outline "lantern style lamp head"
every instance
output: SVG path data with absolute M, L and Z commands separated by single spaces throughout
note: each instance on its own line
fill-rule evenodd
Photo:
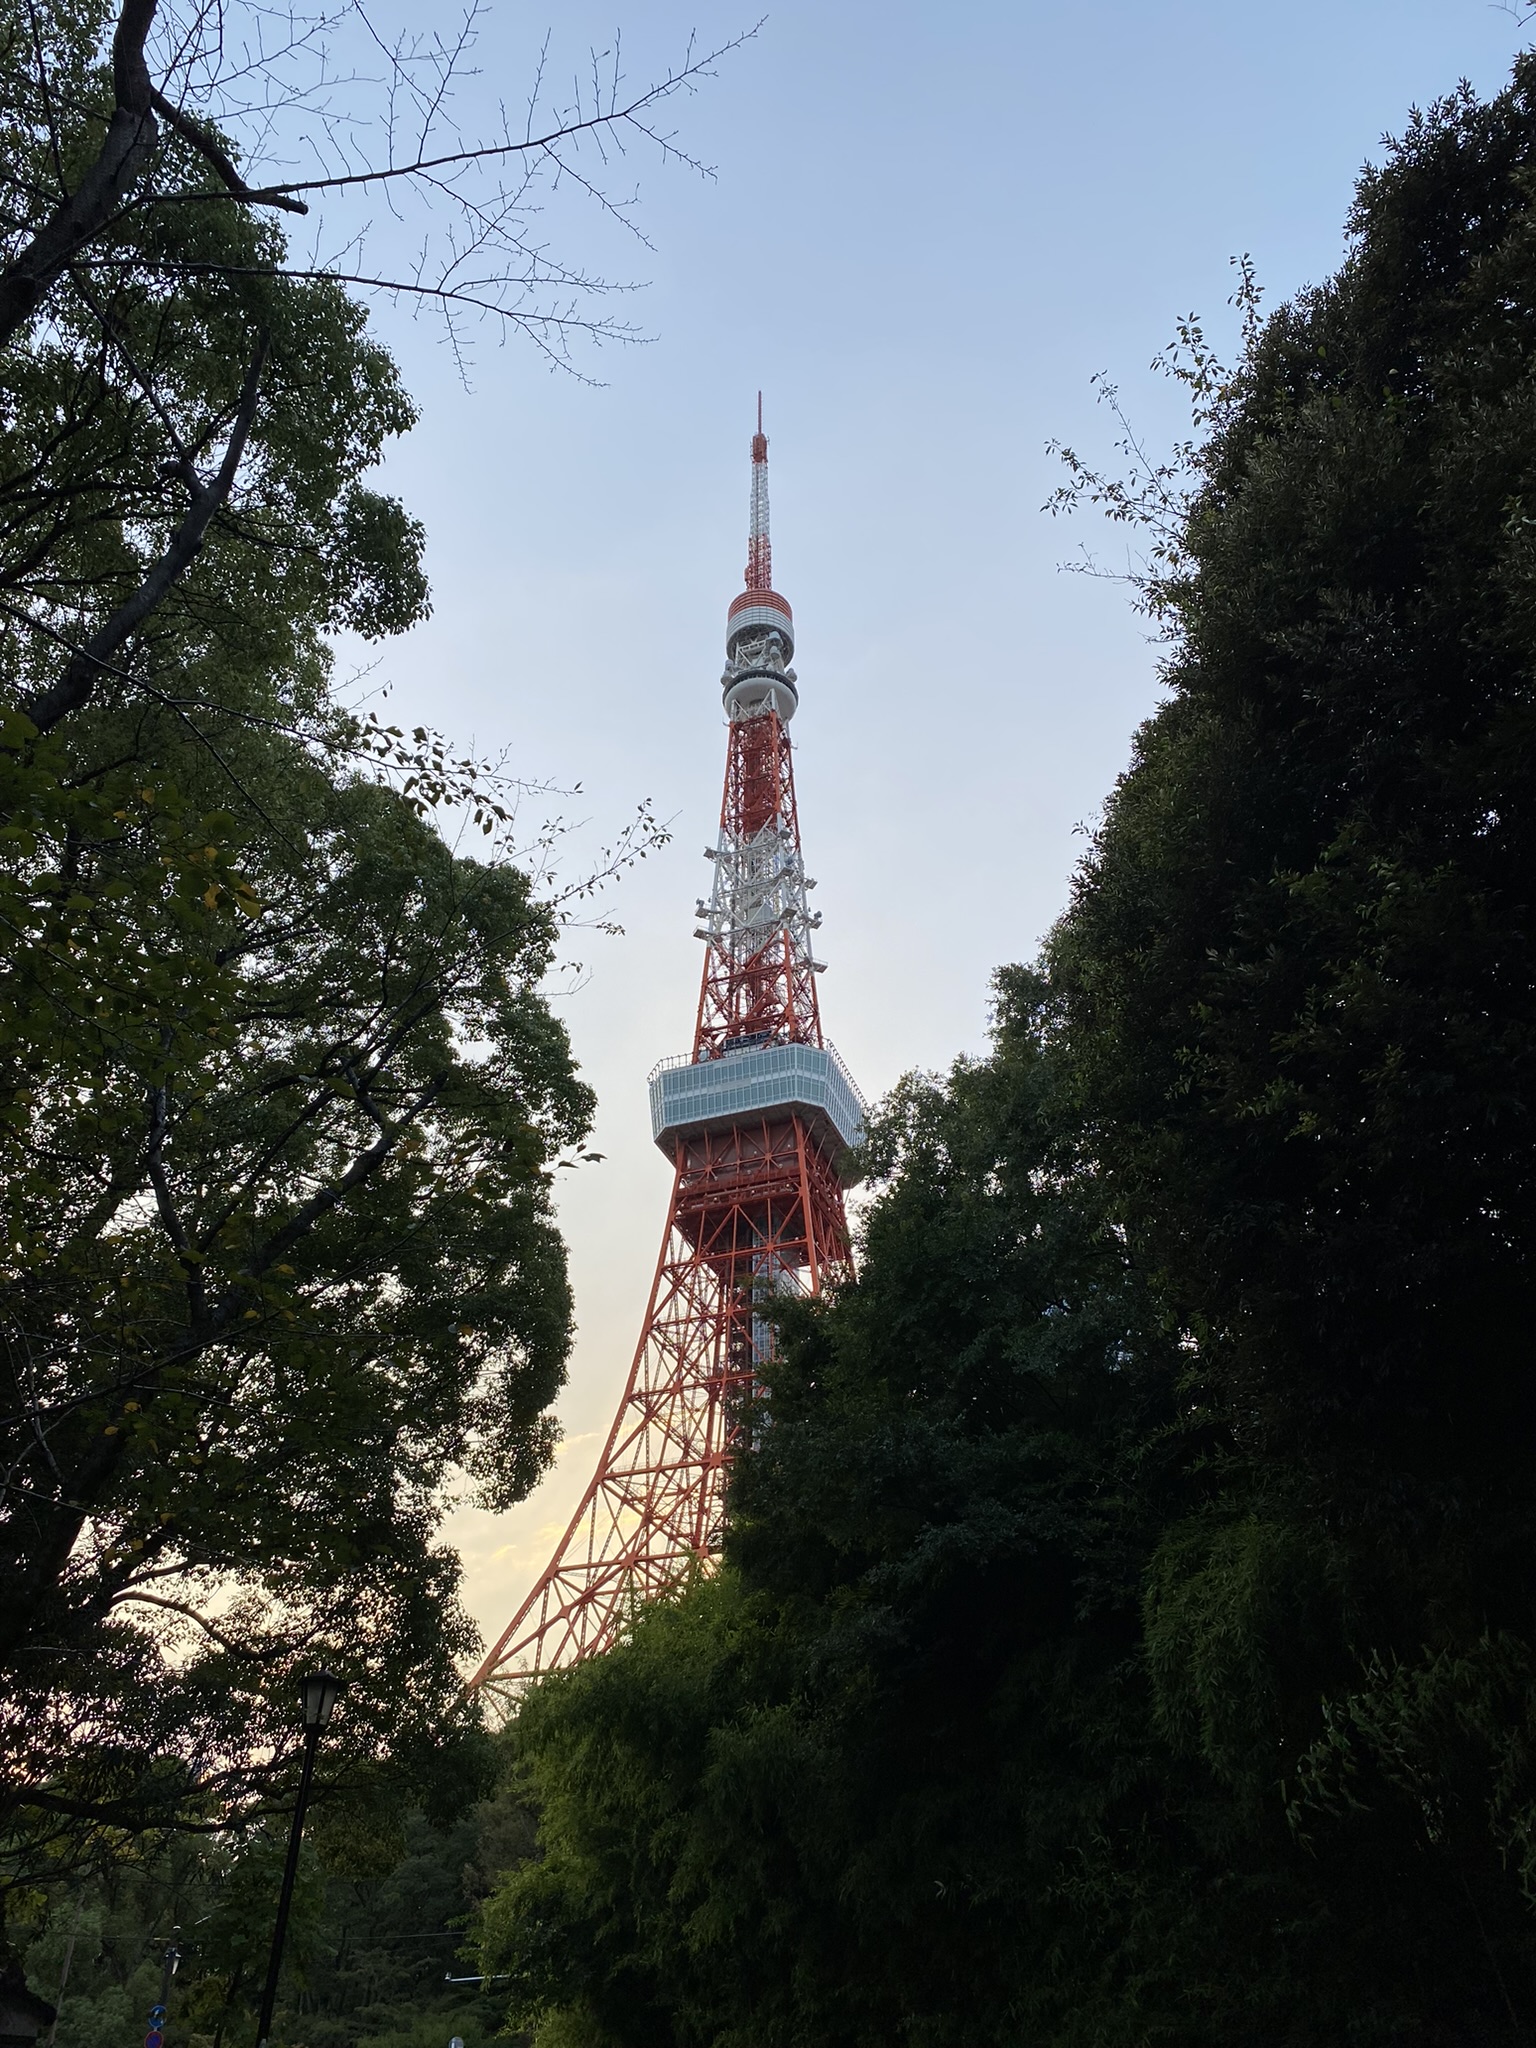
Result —
M 307 1674 L 300 1681 L 303 1725 L 306 1731 L 318 1732 L 328 1726 L 338 1697 L 343 1688 L 343 1682 L 331 1673 L 320 1671 Z

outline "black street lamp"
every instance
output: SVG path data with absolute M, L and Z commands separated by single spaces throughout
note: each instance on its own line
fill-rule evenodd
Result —
M 287 1855 L 257 2031 L 258 2048 L 265 2048 L 270 2035 L 305 1816 L 320 1733 L 329 1723 L 343 1682 L 326 1671 L 307 1674 L 300 1682 L 305 1748 L 300 1783 L 293 1815 Z

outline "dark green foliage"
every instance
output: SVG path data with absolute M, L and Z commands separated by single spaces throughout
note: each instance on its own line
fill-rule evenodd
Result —
M 640 1621 L 628 1645 L 530 1696 L 517 1736 L 543 1807 L 544 1862 L 516 1873 L 486 1907 L 483 1952 L 515 1974 L 514 2018 L 565 2044 L 1232 2044 L 1515 2044 L 1536 2026 L 1536 1384 L 1528 1365 L 1536 1308 L 1536 973 L 1536 666 L 1536 58 L 1491 105 L 1464 92 L 1420 118 L 1361 184 L 1346 267 L 1253 332 L 1242 371 L 1214 393 L 1186 523 L 1150 590 L 1170 629 L 1167 706 L 1144 728 L 1039 976 L 1004 974 L 993 1057 L 897 1093 L 871 1148 L 879 1177 L 857 1286 L 792 1318 L 738 1473 L 726 1570 Z
M 504 2000 L 464 1980 L 474 1967 L 461 1958 L 465 1920 L 498 1875 L 530 1854 L 534 1824 L 513 1791 L 505 1787 L 436 1822 L 414 1810 L 367 1829 L 323 1819 L 304 1849 L 276 2027 L 277 2038 L 319 2048 L 444 2048 L 456 2033 L 472 2048 L 489 2048 Z M 128 1857 L 56 1904 L 50 1917 L 14 1928 L 30 1980 L 59 2005 L 58 2048 L 123 2048 L 143 2035 L 150 2005 L 158 1998 L 166 1947 L 173 1939 L 182 1952 L 168 2001 L 167 2048 L 251 2048 L 287 1832 L 277 1826 L 232 1846 L 186 1840 Z
M 1463 95 L 1415 123 L 1386 166 L 1363 180 L 1353 219 L 1356 251 L 1340 277 L 1271 320 L 1224 403 L 1186 535 L 1188 571 L 1166 591 L 1177 634 L 1170 707 L 1146 729 L 1050 954 L 1097 1165 L 1172 1318 L 1198 1335 L 1190 1378 L 1220 1431 L 1229 1463 L 1199 1517 L 1168 1532 L 1149 1580 L 1149 1648 L 1175 1721 L 1257 1798 L 1274 1769 L 1217 1728 L 1240 1689 L 1223 1644 L 1248 1641 L 1249 1726 L 1299 1743 L 1318 1693 L 1329 1696 L 1327 1751 L 1381 1782 L 1344 1829 L 1385 1850 L 1391 1831 L 1455 1868 L 1457 1885 L 1498 1889 L 1530 1857 L 1523 1669 L 1533 1631 L 1532 1179 L 1536 988 L 1530 970 L 1535 712 L 1526 503 L 1536 492 L 1535 64 L 1492 106 Z M 1299 1635 L 1311 1644 L 1307 1684 L 1283 1668 Z M 1265 1606 L 1278 1586 L 1306 1604 L 1306 1621 Z
M 294 1662 L 328 1657 L 354 1684 L 331 1755 L 366 1786 L 375 1763 L 419 1754 L 430 1773 L 472 1635 L 455 1601 L 456 1563 L 434 1540 L 455 1467 L 500 1502 L 524 1493 L 549 1457 L 571 1302 L 548 1193 L 552 1158 L 585 1129 L 591 1102 L 537 985 L 549 967 L 556 923 L 516 868 L 455 855 L 408 801 L 270 728 L 208 713 L 198 730 L 104 694 L 43 743 L 21 770 L 123 801 L 18 850 L 14 892 L 83 937 L 23 959 L 11 1043 L 0 1048 L 0 1139 L 5 1145 L 9 1511 L 0 1527 L 0 1723 L 18 1874 L 37 1882 L 103 1850 L 111 1833 L 248 1815 L 291 1775 Z M 49 854 L 71 864 L 64 884 L 40 870 Z

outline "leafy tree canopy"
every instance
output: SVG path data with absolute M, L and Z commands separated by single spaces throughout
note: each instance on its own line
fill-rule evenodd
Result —
M 546 1463 L 571 1321 L 563 1251 L 550 1214 L 551 1166 L 585 1131 L 592 1105 L 541 990 L 558 915 L 495 835 L 473 858 L 437 831 L 433 807 L 471 798 L 487 832 L 508 819 L 492 781 L 423 731 L 411 739 L 355 717 L 332 694 L 329 634 L 398 632 L 425 611 L 420 528 L 368 481 L 383 445 L 414 417 L 390 359 L 335 281 L 284 274 L 277 230 L 230 196 L 207 148 L 171 124 L 146 160 L 156 203 L 109 208 L 78 260 L 47 275 L 0 345 L 0 1149 L 0 1376 L 0 1830 L 14 1887 L 48 1886 L 161 1830 L 235 1831 L 281 1803 L 294 1769 L 292 1675 L 325 1660 L 351 1681 L 320 1789 L 376 1797 L 386 1768 L 426 1789 L 474 1791 L 484 1761 L 454 1700 L 470 1632 L 437 1527 L 460 1474 L 498 1503 L 525 1493 Z M 0 187 L 0 271 L 31 259 L 53 180 L 84 190 L 113 129 L 128 5 L 118 21 L 117 71 L 99 61 L 99 9 L 0 20 L 0 123 L 14 134 Z

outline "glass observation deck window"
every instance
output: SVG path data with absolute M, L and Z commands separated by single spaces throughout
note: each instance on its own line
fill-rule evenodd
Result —
M 685 1057 L 662 1062 L 651 1074 L 649 1084 L 653 1135 L 659 1147 L 670 1153 L 677 1137 L 714 1129 L 774 1111 L 798 1111 L 807 1121 L 847 1146 L 859 1144 L 863 1136 L 864 1101 L 835 1050 L 800 1044 L 781 1044 L 730 1051 L 720 1058 L 695 1062 Z

